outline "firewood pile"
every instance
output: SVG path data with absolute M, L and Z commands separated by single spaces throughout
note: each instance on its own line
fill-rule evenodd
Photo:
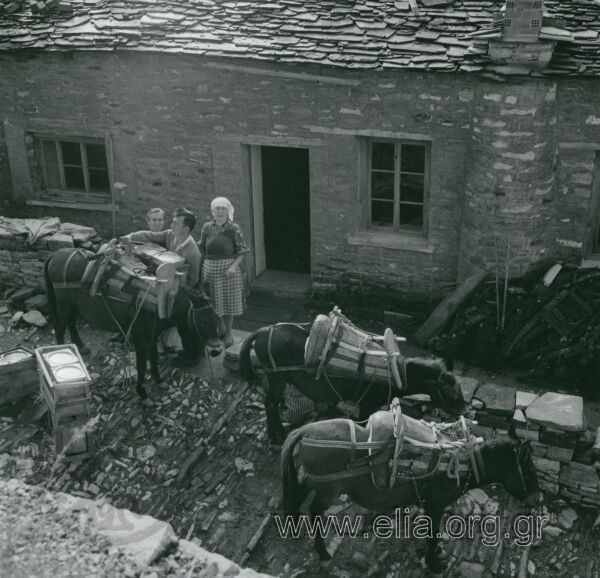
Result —
M 480 285 L 460 307 L 441 335 L 429 344 L 434 350 L 452 355 L 468 363 L 492 369 L 508 369 L 523 370 L 532 376 L 578 389 L 584 394 L 599 394 L 593 380 L 600 370 L 600 270 L 555 266 L 549 270 L 533 271 L 523 277 L 508 281 L 505 299 L 501 298 L 505 291 L 493 279 Z

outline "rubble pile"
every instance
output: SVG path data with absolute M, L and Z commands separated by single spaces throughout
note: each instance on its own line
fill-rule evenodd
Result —
M 498 291 L 493 279 L 481 285 L 461 306 L 442 334 L 430 343 L 433 349 L 455 356 L 470 364 L 493 369 L 513 369 L 525 371 L 532 377 L 545 379 L 592 397 L 600 394 L 596 377 L 600 371 L 600 269 L 582 269 L 564 266 L 554 278 L 546 269 L 532 272 L 521 278 L 508 281 L 506 304 L 502 316 L 504 290 L 501 283 Z M 505 318 L 504 328 L 501 327 L 501 317 Z
M 6 482 L 0 480 L 0 509 L 8 513 L 0 519 L 0 575 L 17 578 L 33 576 L 50 576 L 145 577 L 169 576 L 175 578 L 210 577 L 270 578 L 249 569 L 244 569 L 220 555 L 211 553 L 195 543 L 177 537 L 170 525 L 145 515 L 140 515 L 96 501 L 83 499 L 60 493 L 49 492 L 38 486 L 29 486 L 13 478 Z

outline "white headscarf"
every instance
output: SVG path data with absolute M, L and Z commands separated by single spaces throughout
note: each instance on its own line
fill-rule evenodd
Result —
M 229 220 L 233 222 L 234 212 L 234 207 L 228 199 L 224 197 L 218 197 L 213 199 L 211 203 L 211 211 L 214 215 L 214 209 L 217 207 L 223 207 L 227 209 L 228 213 Z

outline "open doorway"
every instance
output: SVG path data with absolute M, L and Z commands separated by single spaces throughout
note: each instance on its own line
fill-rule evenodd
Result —
M 256 267 L 256 275 L 260 275 L 264 270 L 281 271 L 293 273 L 310 274 L 310 214 L 309 151 L 305 148 L 299 148 L 268 146 L 252 147 L 252 178 Z

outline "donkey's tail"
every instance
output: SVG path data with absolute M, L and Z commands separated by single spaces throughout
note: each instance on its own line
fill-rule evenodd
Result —
M 54 288 L 50 279 L 49 270 L 49 266 L 52 256 L 50 256 L 44 263 L 43 270 L 43 274 L 44 284 L 48 302 L 49 309 L 53 319 L 56 319 L 57 310 L 56 297 L 55 293 Z
M 302 427 L 291 432 L 286 439 L 282 447 L 281 454 L 281 468 L 283 492 L 282 500 L 283 512 L 283 516 L 290 516 L 295 520 L 299 517 L 300 508 L 305 496 L 302 485 L 299 481 L 294 459 L 294 451 L 298 443 L 303 437 L 305 428 Z
M 239 368 L 241 376 L 251 385 L 255 385 L 256 381 L 255 382 L 256 375 L 253 368 L 251 358 L 251 351 L 255 340 L 260 330 L 260 328 L 246 338 L 241 347 L 239 357 Z

